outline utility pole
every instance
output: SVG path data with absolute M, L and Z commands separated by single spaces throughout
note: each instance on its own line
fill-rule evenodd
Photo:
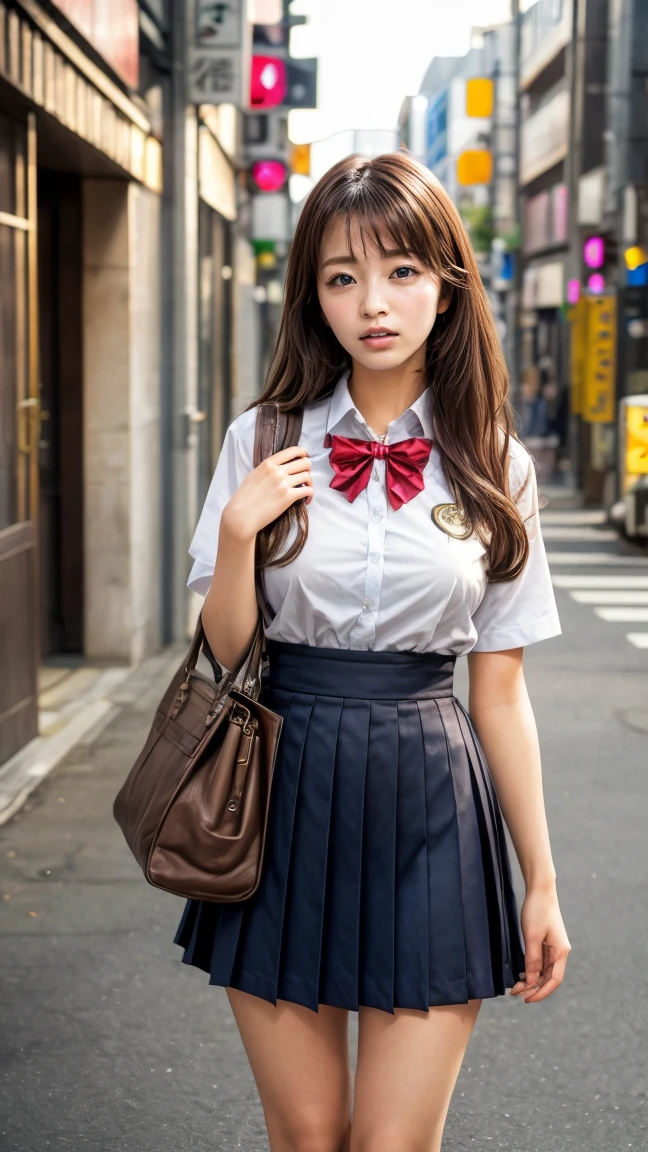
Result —
M 514 28 L 514 66 L 513 71 L 515 92 L 514 141 L 514 167 L 516 186 L 514 201 L 514 211 L 515 231 L 518 245 L 514 261 L 513 300 L 509 315 L 513 328 L 512 338 L 509 344 L 512 355 L 511 372 L 512 398 L 514 406 L 519 410 L 519 404 L 521 388 L 521 356 L 519 320 L 522 303 L 522 204 L 520 174 L 521 136 L 521 111 L 520 88 L 521 64 L 521 16 L 519 0 L 511 0 L 511 17 Z
M 566 263 L 566 280 L 581 281 L 581 248 L 578 209 L 579 178 L 581 170 L 582 76 L 583 66 L 580 31 L 580 0 L 572 0 L 572 26 L 568 78 L 570 98 L 569 141 L 569 150 L 566 162 L 567 196 L 567 219 L 568 247 Z M 581 416 L 574 414 L 571 394 L 574 383 L 570 377 L 569 384 L 570 404 L 569 427 L 569 442 L 570 470 L 576 487 L 581 487 L 583 467 L 583 457 L 589 457 L 589 444 L 585 445 L 580 442 L 588 433 L 587 427 L 583 428 Z M 575 338 L 573 331 L 570 335 L 570 342 Z M 571 365 L 571 356 L 568 361 Z

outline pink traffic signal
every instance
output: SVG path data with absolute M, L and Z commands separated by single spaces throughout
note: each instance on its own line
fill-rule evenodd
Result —
M 271 56 L 253 55 L 251 65 L 250 106 L 259 109 L 276 107 L 284 102 L 288 89 L 287 71 L 285 61 L 277 57 Z

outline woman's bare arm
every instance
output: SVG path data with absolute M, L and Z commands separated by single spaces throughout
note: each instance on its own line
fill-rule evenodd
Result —
M 305 503 L 310 503 L 313 492 L 309 458 L 305 447 L 292 446 L 270 456 L 248 474 L 225 507 L 221 516 L 215 569 L 202 611 L 203 623 L 208 642 L 217 661 L 232 672 L 238 671 L 254 635 L 258 614 L 255 586 L 254 562 L 256 534 L 297 500 L 305 497 Z
M 522 648 L 498 652 L 469 654 L 470 691 L 469 711 L 485 755 L 501 807 L 522 871 L 526 887 L 526 898 L 521 913 L 526 952 L 526 983 L 516 984 L 513 993 L 528 992 L 540 982 L 538 990 L 524 999 L 542 1000 L 560 984 L 570 948 L 558 905 L 556 889 L 556 872 L 552 858 L 544 801 L 538 735 L 523 673 Z

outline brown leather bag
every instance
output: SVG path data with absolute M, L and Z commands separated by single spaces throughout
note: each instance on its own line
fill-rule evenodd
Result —
M 257 592 L 260 609 L 256 632 L 238 678 L 222 671 L 210 651 L 200 617 L 187 658 L 176 673 L 158 707 L 146 743 L 114 801 L 113 812 L 136 859 L 150 884 L 184 897 L 217 902 L 243 901 L 252 895 L 260 883 L 271 782 L 283 719 L 259 703 L 263 659 L 267 659 L 262 609 L 268 609 L 262 589 L 261 573 L 257 571 Z M 254 465 L 283 447 L 299 443 L 302 410 L 284 413 L 273 404 L 258 405 L 255 432 Z M 195 669 L 201 648 L 215 671 L 214 681 Z

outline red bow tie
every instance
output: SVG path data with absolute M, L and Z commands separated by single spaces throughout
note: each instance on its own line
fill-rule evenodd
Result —
M 368 485 L 374 458 L 385 459 L 387 495 L 392 508 L 397 509 L 424 489 L 423 471 L 428 461 L 432 447 L 432 440 L 421 437 L 409 438 L 393 444 L 386 444 L 378 441 L 352 438 L 328 433 L 323 444 L 331 448 L 329 459 L 335 474 L 329 486 L 342 491 L 350 502 Z

